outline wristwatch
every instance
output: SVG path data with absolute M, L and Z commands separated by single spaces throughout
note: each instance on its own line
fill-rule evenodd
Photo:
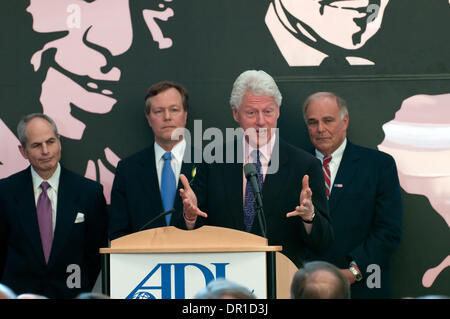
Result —
M 349 268 L 350 272 L 354 275 L 355 279 L 356 282 L 357 280 L 357 282 L 362 280 L 362 275 L 359 270 L 354 267 L 352 263 Z

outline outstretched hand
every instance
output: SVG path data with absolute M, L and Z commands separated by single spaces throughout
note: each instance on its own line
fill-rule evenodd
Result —
M 207 214 L 200 210 L 197 206 L 197 198 L 195 194 L 189 184 L 188 180 L 184 174 L 180 174 L 180 181 L 182 182 L 184 189 L 180 187 L 180 196 L 182 197 L 183 207 L 183 212 L 185 219 L 190 220 L 196 220 L 197 216 L 208 217 Z
M 309 186 L 309 176 L 305 175 L 302 180 L 302 188 L 299 201 L 300 206 L 296 206 L 296 208 L 294 211 L 287 213 L 286 217 L 299 216 L 306 221 L 311 221 L 314 216 L 314 206 L 312 202 L 312 192 Z

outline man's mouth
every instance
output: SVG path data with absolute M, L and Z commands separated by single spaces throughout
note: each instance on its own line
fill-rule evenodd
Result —
M 326 6 L 342 9 L 352 10 L 356 10 L 360 12 L 366 12 L 367 7 L 369 6 L 370 2 L 369 0 L 324 0 L 319 2 L 321 5 L 321 10 L 323 10 L 323 7 Z

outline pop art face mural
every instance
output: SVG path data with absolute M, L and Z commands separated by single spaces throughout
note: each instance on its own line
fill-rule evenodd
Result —
M 385 9 L 389 0 L 343 0 L 339 1 L 331 0 L 273 0 L 268 9 L 265 21 L 277 45 L 289 66 L 318 66 L 328 59 L 336 59 L 351 65 L 372 65 L 376 63 L 358 56 L 353 56 L 352 51 L 359 49 L 380 29 Z
M 15 0 L 0 2 L 2 20 L 8 27 L 2 33 L 2 81 L 0 85 L 0 179 L 27 168 L 29 164 L 20 154 L 16 134 L 17 123 L 24 114 L 42 111 L 55 119 L 61 134 L 62 164 L 73 171 L 102 183 L 108 201 L 116 164 L 120 159 L 147 147 L 152 141 L 152 131 L 145 119 L 143 101 L 147 88 L 156 81 L 169 80 L 180 82 L 189 89 L 191 106 L 187 124 L 194 141 L 197 137 L 191 120 L 203 120 L 204 130 L 214 127 L 219 131 L 236 126 L 229 108 L 228 99 L 233 79 L 245 69 L 263 69 L 275 78 L 283 95 L 283 104 L 278 121 L 280 137 L 300 148 L 308 148 L 309 139 L 298 109 L 300 100 L 316 91 L 333 91 L 344 96 L 355 109 L 351 111 L 353 120 L 348 132 L 350 141 L 386 151 L 396 158 L 405 201 L 403 240 L 393 259 L 393 289 L 396 297 L 437 292 L 448 294 L 449 262 L 447 242 L 449 222 L 445 165 L 436 159 L 448 158 L 446 146 L 435 149 L 419 141 L 430 141 L 432 135 L 421 133 L 433 127 L 434 119 L 416 126 L 408 134 L 418 140 L 399 143 L 396 129 L 407 122 L 401 115 L 420 99 L 442 100 L 449 87 L 450 64 L 445 54 L 450 48 L 442 30 L 449 29 L 449 0 L 426 1 L 350 0 L 333 1 L 327 0 L 185 0 Z M 406 150 L 405 143 L 413 147 L 408 151 L 422 159 L 426 165 L 418 166 L 412 157 L 399 159 Z M 448 134 L 443 123 L 434 134 L 444 140 Z M 425 168 L 438 175 L 422 175 Z M 388 145 L 388 141 L 397 141 L 402 147 Z M 448 112 L 437 116 L 443 121 Z M 203 146 L 211 142 L 205 138 Z
M 396 161 L 398 169 L 401 187 L 408 193 L 426 196 L 435 210 L 445 221 L 450 228 L 450 169 L 449 165 L 450 153 L 450 94 L 440 95 L 416 95 L 404 100 L 399 111 L 395 115 L 393 120 L 382 126 L 386 136 L 384 141 L 378 146 L 379 150 L 383 151 L 392 155 Z M 440 264 L 427 270 L 422 277 L 422 283 L 424 287 L 431 287 L 439 274 L 446 268 L 450 266 L 450 255 L 444 257 Z
M 111 62 L 114 57 L 121 55 L 128 51 L 133 41 L 133 32 L 129 0 L 98 0 L 94 1 L 62 0 L 58 1 L 46 0 L 31 0 L 26 10 L 32 17 L 33 22 L 32 29 L 39 34 L 58 34 L 57 38 L 48 42 L 39 50 L 33 53 L 30 60 L 35 72 L 41 71 L 43 55 L 54 50 L 54 60 L 49 67 L 42 85 L 40 100 L 42 111 L 53 119 L 57 125 L 60 135 L 70 139 L 82 140 L 87 125 L 74 116 L 75 111 L 82 111 L 101 115 L 109 113 L 118 102 L 115 92 L 122 75 L 122 70 Z M 153 41 L 158 43 L 159 50 L 170 48 L 173 44 L 170 38 L 164 36 L 159 24 L 174 16 L 174 10 L 168 6 L 173 0 L 165 0 L 159 2 L 157 10 L 145 9 L 141 12 Z M 0 119 L 0 131 L 6 142 L 1 147 L 2 153 L 0 171 L 1 176 L 5 177 L 26 167 L 29 163 L 17 156 L 17 138 Z M 105 165 L 101 159 L 90 159 L 86 164 L 85 176 L 102 183 L 108 203 L 114 175 Z M 105 157 L 110 166 L 116 167 L 120 159 L 108 145 L 103 145 Z

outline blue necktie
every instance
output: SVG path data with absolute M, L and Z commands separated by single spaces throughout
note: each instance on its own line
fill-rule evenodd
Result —
M 176 193 L 176 181 L 174 173 L 171 166 L 171 161 L 172 155 L 170 152 L 166 152 L 162 157 L 164 160 L 164 165 L 162 170 L 161 181 L 161 194 L 163 206 L 164 211 L 167 211 L 173 208 L 174 204 L 174 201 Z M 171 213 L 165 216 L 167 226 L 170 225 Z
M 250 182 L 247 181 L 246 186 L 244 205 L 244 224 L 246 232 L 250 232 L 254 219 L 256 213 L 255 210 L 255 194 Z M 251 157 L 254 163 L 256 158 L 256 162 L 255 166 L 258 173 L 258 185 L 261 192 L 262 190 L 263 180 L 261 163 L 260 160 L 260 151 L 256 150 L 251 152 Z

